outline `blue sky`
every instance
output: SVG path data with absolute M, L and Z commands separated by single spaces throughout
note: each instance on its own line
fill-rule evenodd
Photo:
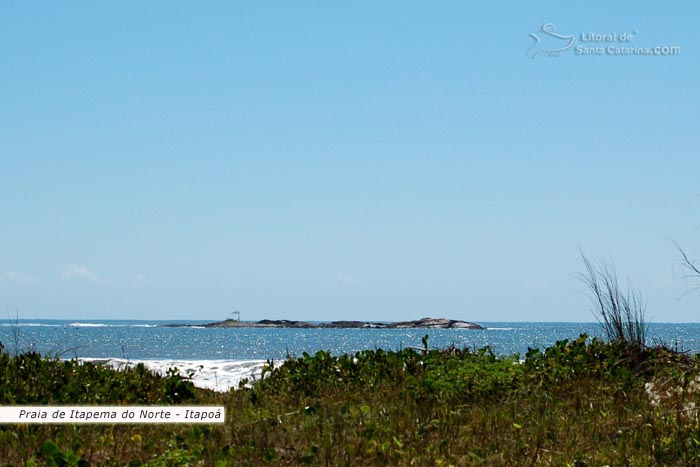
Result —
M 700 258 L 700 178 L 698 4 L 515 2 L 482 3 L 452 2 L 219 2 L 117 2 L 15 2 L 2 5 L 0 34 L 0 306 L 9 317 L 108 319 L 220 319 L 240 309 L 242 318 L 353 319 L 394 320 L 438 316 L 477 321 L 593 321 L 589 302 L 575 274 L 583 269 L 579 251 L 613 262 L 621 278 L 639 287 L 653 321 L 698 321 L 700 294 L 686 292 L 670 236 Z M 631 33 L 635 47 L 680 46 L 680 54 L 672 56 L 579 55 L 572 49 L 558 56 L 525 56 L 544 23 L 556 24 L 556 33 L 581 38 L 581 33 Z

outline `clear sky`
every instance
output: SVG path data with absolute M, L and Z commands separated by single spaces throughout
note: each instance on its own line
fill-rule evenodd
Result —
M 576 274 L 583 267 L 578 251 L 613 262 L 621 278 L 640 288 L 650 318 L 656 321 L 700 321 L 700 293 L 687 294 L 670 236 L 700 258 L 700 159 L 700 37 L 697 26 L 700 4 L 693 2 L 260 2 L 46 2 L 3 2 L 0 13 L 0 312 L 8 317 L 86 319 L 224 319 L 239 309 L 244 320 L 265 318 L 398 320 L 434 316 L 480 321 L 595 321 Z M 553 23 L 557 35 L 576 38 L 576 46 L 681 47 L 678 55 L 581 54 L 572 47 L 558 54 L 538 54 L 568 41 L 542 32 L 545 23 Z M 587 34 L 616 34 L 613 42 L 584 41 Z

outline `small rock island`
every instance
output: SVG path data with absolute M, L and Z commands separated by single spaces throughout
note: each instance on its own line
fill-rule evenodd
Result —
M 442 318 L 422 318 L 418 320 L 385 323 L 377 322 L 353 321 L 340 321 L 313 323 L 304 321 L 284 320 L 276 320 L 264 319 L 256 322 L 244 321 L 229 319 L 223 321 L 204 324 L 203 327 L 212 328 L 292 328 L 313 329 L 317 328 L 322 329 L 326 328 L 337 329 L 362 328 L 397 329 L 417 328 L 434 329 L 470 329 L 481 330 L 486 328 L 475 323 L 465 321 Z

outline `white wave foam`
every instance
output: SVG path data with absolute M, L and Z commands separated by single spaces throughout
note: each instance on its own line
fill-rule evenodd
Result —
M 126 327 L 149 328 L 153 328 L 160 327 L 156 324 L 128 324 L 118 323 L 114 324 L 96 323 L 91 323 L 76 322 L 69 324 L 69 326 L 76 327 Z
M 216 391 L 223 392 L 239 388 L 239 383 L 246 378 L 250 380 L 261 378 L 263 366 L 267 364 L 265 360 L 142 360 L 129 360 L 114 358 L 82 358 L 78 360 L 103 364 L 112 368 L 119 369 L 136 366 L 138 363 L 142 363 L 150 370 L 163 375 L 171 368 L 177 368 L 182 376 L 189 378 L 195 386 Z

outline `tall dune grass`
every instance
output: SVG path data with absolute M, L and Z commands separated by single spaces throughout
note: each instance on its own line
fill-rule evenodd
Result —
M 582 254 L 585 271 L 578 276 L 587 287 L 591 300 L 594 305 L 594 311 L 602 327 L 608 341 L 621 344 L 631 350 L 640 351 L 645 350 L 648 327 L 645 316 L 646 307 L 642 300 L 640 292 L 629 285 L 624 289 L 620 286 L 614 266 L 603 261 L 599 261 L 595 264 Z

